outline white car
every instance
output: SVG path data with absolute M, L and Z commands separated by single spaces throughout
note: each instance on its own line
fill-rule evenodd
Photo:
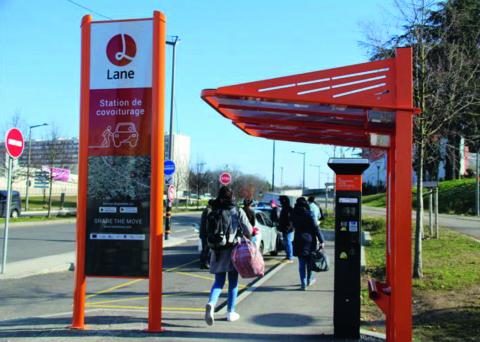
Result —
M 255 210 L 255 217 L 256 221 L 255 226 L 259 231 L 254 237 L 254 240 L 261 252 L 264 254 L 270 253 L 270 255 L 277 255 L 282 246 L 281 239 L 281 234 L 277 230 L 270 219 L 265 212 L 259 210 Z

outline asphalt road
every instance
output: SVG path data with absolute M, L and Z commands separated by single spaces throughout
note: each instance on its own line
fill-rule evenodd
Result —
M 463 216 L 451 215 L 439 214 L 439 226 L 457 231 L 464 234 L 471 236 L 477 239 L 480 239 L 480 218 Z M 372 207 L 362 206 L 362 215 L 367 216 L 381 217 L 385 217 L 386 213 L 386 208 L 378 208 Z M 424 224 L 428 225 L 429 220 L 428 211 L 424 217 Z M 414 210 L 412 213 L 412 218 L 414 221 L 416 213 Z M 434 215 L 432 215 L 432 222 L 434 222 Z
M 44 222 L 38 223 L 20 223 L 11 225 L 9 231 L 7 263 L 42 257 L 66 253 L 75 251 L 75 221 L 69 221 L 57 222 L 53 221 L 48 223 Z M 192 224 L 200 222 L 200 213 L 187 213 L 173 216 L 172 221 L 172 236 L 185 239 L 196 237 Z M 1 236 L 0 243 L 3 247 L 3 226 L 1 226 Z

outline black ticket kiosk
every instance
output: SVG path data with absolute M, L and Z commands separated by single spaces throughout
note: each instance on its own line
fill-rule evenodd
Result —
M 351 339 L 360 339 L 360 268 L 361 218 L 362 172 L 369 167 L 369 163 L 367 159 L 348 158 L 336 159 L 331 158 L 327 165 L 336 173 L 335 220 L 335 263 L 334 286 L 334 338 Z

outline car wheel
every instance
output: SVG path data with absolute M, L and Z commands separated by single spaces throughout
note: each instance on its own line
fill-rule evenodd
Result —
M 261 255 L 265 254 L 264 253 L 264 243 L 265 242 L 261 241 L 259 250 L 260 250 Z
M 19 215 L 18 210 L 14 209 L 15 210 L 12 210 L 11 214 L 11 218 L 14 218 L 15 219 L 19 217 Z
M 275 250 L 270 252 L 270 255 L 273 256 L 277 256 L 278 254 L 278 252 L 275 248 Z

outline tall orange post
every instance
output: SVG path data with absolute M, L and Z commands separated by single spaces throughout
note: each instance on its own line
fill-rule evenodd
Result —
M 81 25 L 81 83 L 80 106 L 80 128 L 79 151 L 79 163 L 78 186 L 77 209 L 76 240 L 77 238 L 76 262 L 75 283 L 72 328 L 77 329 L 84 329 L 86 281 L 85 272 L 86 224 L 87 183 L 88 163 L 88 143 L 89 111 L 90 71 L 90 33 L 92 17 L 89 14 L 83 17 Z
M 163 203 L 164 181 L 164 113 L 165 73 L 165 52 L 166 30 L 166 18 L 161 12 L 155 11 L 154 14 L 153 48 L 152 107 L 152 145 L 151 158 L 152 166 L 150 215 L 151 219 L 150 226 L 149 294 L 149 304 L 148 327 L 148 332 L 159 332 L 163 331 L 161 322 L 162 318 L 162 294 L 163 242 Z
M 412 242 L 412 207 L 411 203 L 412 175 L 412 112 L 398 110 L 396 114 L 395 138 L 392 171 L 393 175 L 392 180 L 393 186 L 392 201 L 389 205 L 394 214 L 391 220 L 392 271 L 390 275 L 391 287 L 391 293 L 390 312 L 387 329 L 387 341 L 412 341 L 412 252 L 411 248 Z M 397 51 L 396 66 L 396 86 L 397 108 L 413 108 L 412 48 L 401 48 Z

